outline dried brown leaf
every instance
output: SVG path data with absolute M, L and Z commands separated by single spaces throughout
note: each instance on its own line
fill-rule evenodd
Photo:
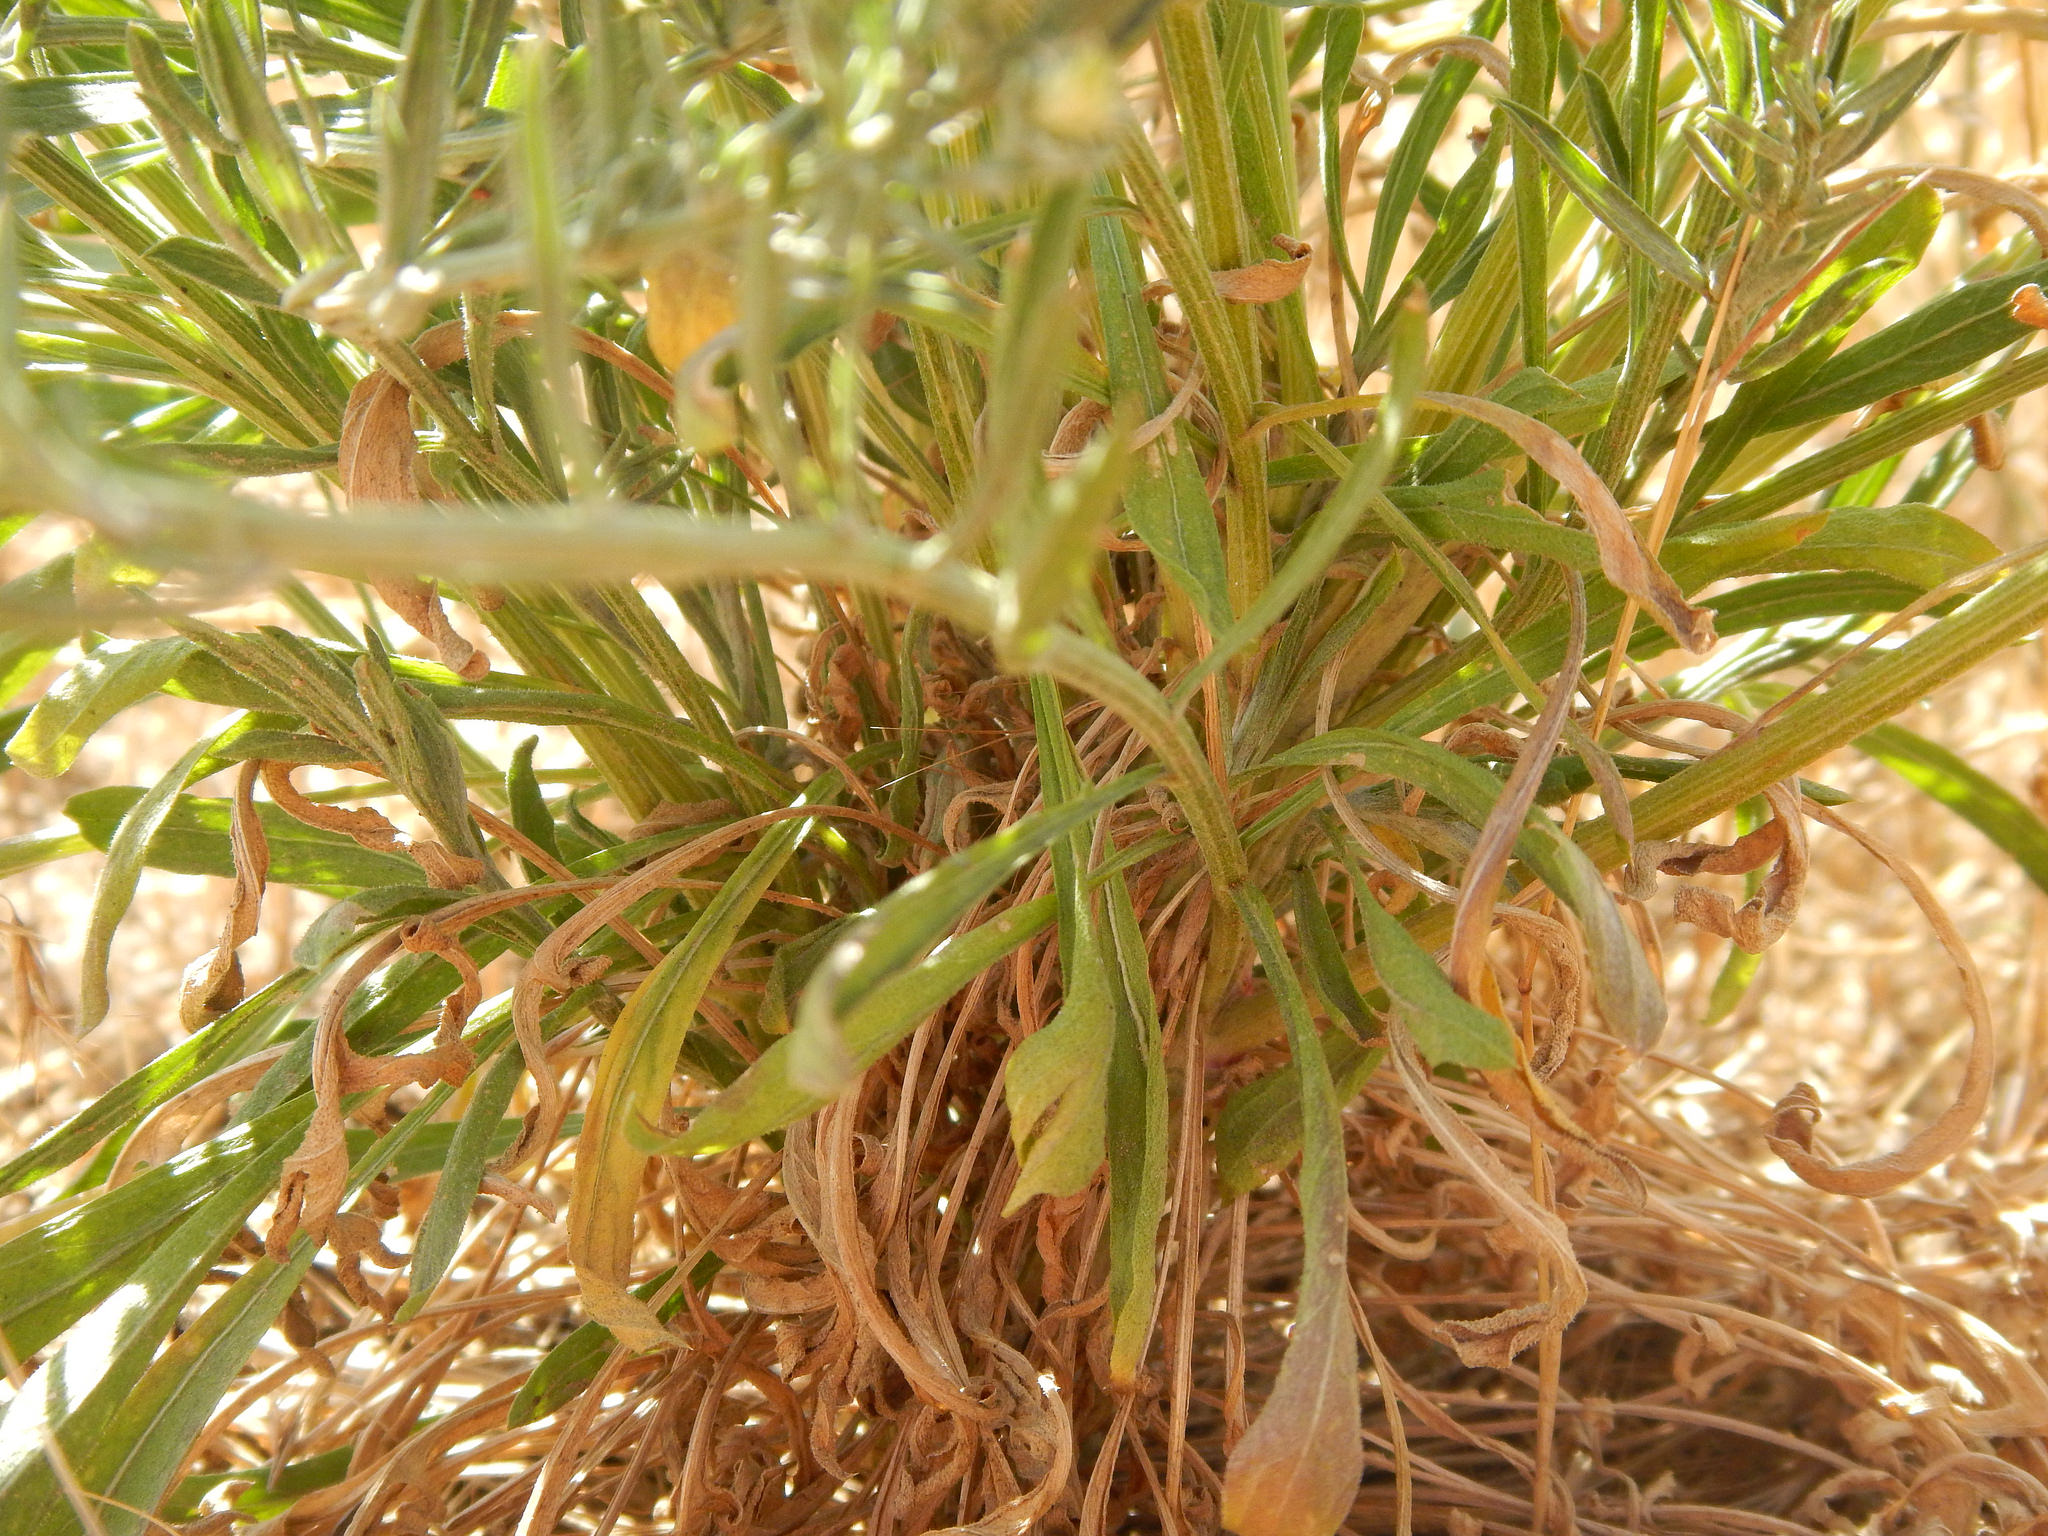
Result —
M 1503 433 L 1573 496 L 1594 536 L 1602 572 L 1618 589 L 1633 598 L 1688 650 L 1699 655 L 1716 641 L 1711 612 L 1690 602 L 1648 549 L 1604 482 L 1569 440 L 1546 423 L 1493 401 L 1457 394 L 1424 390 L 1420 400 L 1481 422 Z

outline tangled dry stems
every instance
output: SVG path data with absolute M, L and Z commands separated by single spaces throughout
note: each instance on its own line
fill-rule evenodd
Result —
M 814 1122 L 712 1159 L 654 1159 L 638 1202 L 640 1273 L 674 1272 L 653 1298 L 673 1317 L 674 1349 L 649 1356 L 598 1350 L 588 1386 L 530 1423 L 506 1425 L 519 1386 L 575 1320 L 559 1230 L 547 1222 L 569 1144 L 543 1135 L 537 1201 L 506 1199 L 471 1229 L 448 1282 L 409 1323 L 387 1326 L 402 1287 L 373 1273 L 404 1262 L 379 1242 L 389 1216 L 416 1229 L 429 1181 L 372 1190 L 328 1228 L 339 1262 L 315 1268 L 285 1324 L 286 1348 L 259 1359 L 200 1443 L 196 1473 L 269 1465 L 281 1497 L 298 1466 L 353 1449 L 347 1476 L 274 1516 L 274 1528 L 468 1532 L 614 1528 L 763 1533 L 1215 1529 L 1222 1463 L 1267 1392 L 1284 1346 L 1302 1259 L 1300 1213 L 1285 1174 L 1228 1203 L 1215 1192 L 1205 1134 L 1229 1090 L 1286 1059 L 1278 1045 L 1211 1060 L 1194 1023 L 1207 895 L 1182 849 L 1133 873 L 1174 1075 L 1174 1137 L 1155 1346 L 1134 1392 L 1112 1387 L 1103 1283 L 1105 1188 L 1000 1214 L 1019 1169 L 997 1088 L 1008 1047 L 1046 1021 L 1058 994 L 1057 946 L 1048 934 L 981 979 Z M 1549 1089 L 1583 1135 L 1640 1172 L 1641 1204 L 1550 1127 L 1472 1085 L 1384 1067 L 1345 1112 L 1353 1320 L 1370 1359 L 1367 1472 L 1352 1530 L 1676 1532 L 2025 1529 L 2048 1512 L 2048 1393 L 2024 1344 L 2038 1325 L 2039 1262 L 2000 1220 L 2043 1168 L 2038 1146 L 1990 1167 L 1967 1155 L 1911 1186 L 1862 1201 L 1830 1198 L 1791 1182 L 1762 1148 L 1771 1106 L 1690 1056 L 1686 1034 L 1641 1062 L 1594 1029 L 1578 1030 Z M 953 846 L 979 817 L 1012 821 L 1037 801 L 1036 760 L 1006 684 L 968 687 L 982 704 L 971 760 L 1023 770 L 963 789 L 934 829 Z M 1460 1363 L 1460 1322 L 1557 1301 L 1583 1284 L 1584 1307 L 1560 1346 L 1479 1368 Z M 1488 962 L 1510 1016 L 1547 1026 L 1560 994 L 1537 946 L 1496 937 Z M 1472 1140 L 1489 1170 L 1557 1213 L 1584 1281 L 1566 1273 L 1475 1173 Z M 1106 712 L 1071 720 L 1087 769 L 1100 778 L 1132 749 Z M 1119 812 L 1109 837 L 1132 842 L 1173 822 L 1164 798 Z M 548 1049 L 568 1103 L 577 1100 L 592 1054 L 571 1039 Z M 724 986 L 758 990 L 770 955 L 748 945 L 725 967 Z M 602 887 L 645 879 L 577 882 L 587 929 L 609 909 Z M 228 1482 L 204 1506 L 261 1509 L 263 1494 Z M 1019 903 L 1051 889 L 1043 862 L 1003 900 Z

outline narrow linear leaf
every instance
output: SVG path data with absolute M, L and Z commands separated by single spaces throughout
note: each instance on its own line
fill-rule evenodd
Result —
M 176 637 L 141 641 L 110 640 L 102 643 L 50 687 L 6 745 L 9 758 L 26 772 L 40 778 L 56 778 L 71 769 L 86 741 L 118 713 L 152 695 L 196 649 L 192 642 Z
M 486 1163 L 503 1123 L 504 1112 L 526 1066 L 518 1051 L 505 1050 L 479 1081 L 449 1143 L 446 1161 L 439 1172 L 434 1194 L 414 1240 L 408 1276 L 408 1295 L 393 1321 L 402 1324 L 418 1314 L 429 1300 L 455 1257 L 471 1208 L 477 1198 Z
M 1949 749 L 1901 725 L 1886 722 L 1855 738 L 1853 745 L 1968 822 L 2014 860 L 2036 886 L 2048 892 L 2048 821 L 2018 796 Z
M 1965 284 L 1840 352 L 1813 373 L 1796 396 L 1780 403 L 1757 430 L 1777 431 L 1855 412 L 1901 391 L 1918 389 L 1956 374 L 2005 347 L 2026 339 L 2031 332 L 2010 314 L 2011 297 L 2023 284 L 2048 282 L 2048 260 L 1999 276 Z
M 1592 160 L 1552 124 L 1520 102 L 1504 99 L 1497 104 L 1581 203 L 1627 245 L 1655 265 L 1659 271 L 1705 298 L 1709 296 L 1708 279 L 1692 256 L 1621 188 L 1608 178 Z
M 1110 934 L 1111 982 L 1117 1016 L 1115 1040 L 1108 1071 L 1109 1300 L 1112 1316 L 1110 1366 L 1112 1383 L 1125 1385 L 1137 1382 L 1150 1337 L 1158 1285 L 1158 1231 L 1164 1216 L 1168 1171 L 1168 1087 L 1162 1035 L 1139 922 L 1122 874 L 1112 874 L 1102 897 Z
M 1332 1536 L 1350 1516 L 1364 1470 L 1356 1339 L 1351 1325 L 1347 1263 L 1349 1195 L 1338 1100 L 1298 981 L 1282 945 L 1272 910 L 1258 891 L 1243 887 L 1234 894 L 1286 1022 L 1299 1092 L 1303 1154 L 1298 1183 L 1303 1230 L 1303 1257 L 1292 1328 L 1272 1390 L 1252 1425 L 1230 1454 L 1224 1478 L 1222 1523 L 1238 1536 Z
M 182 1467 L 191 1447 L 310 1267 L 315 1249 L 304 1242 L 284 1265 L 261 1259 L 242 1275 L 123 1392 L 103 1422 L 69 1425 L 57 1436 L 82 1487 L 105 1495 L 99 1517 L 105 1536 L 138 1536 L 152 1527 L 143 1512 L 156 1506 Z M 68 1501 L 54 1487 L 21 1492 L 17 1508 L 34 1512 L 17 1529 L 25 1536 L 67 1536 L 78 1527 Z
M 924 960 L 882 981 L 838 1019 L 839 1044 L 852 1070 L 865 1070 L 906 1037 L 928 1016 L 978 975 L 1055 922 L 1056 899 L 1049 895 L 1010 909 L 941 944 Z M 719 1151 L 784 1127 L 828 1104 L 833 1096 L 799 1084 L 792 1073 L 789 1035 L 777 1041 L 733 1084 L 697 1114 L 682 1137 L 648 1142 L 650 1150 L 688 1154 Z
M 1601 568 L 1610 582 L 1633 598 L 1688 650 L 1698 653 L 1710 648 L 1716 638 L 1710 611 L 1687 602 L 1680 587 L 1650 553 L 1605 483 L 1570 442 L 1552 426 L 1498 402 L 1465 395 L 1428 391 L 1422 400 L 1478 420 L 1501 432 L 1572 494 L 1597 541 Z
M 304 1122 L 304 1108 L 286 1106 L 253 1125 L 230 1129 L 211 1141 L 181 1153 L 0 1245 L 0 1330 L 17 1359 L 30 1359 L 127 1282 L 174 1230 L 210 1195 L 245 1173 L 264 1148 Z
M 578 1150 L 569 1213 L 569 1252 L 589 1313 L 632 1349 L 658 1348 L 669 1338 L 659 1319 L 627 1289 L 635 1240 L 635 1212 L 647 1154 L 630 1136 L 638 1125 L 659 1123 L 675 1068 L 704 992 L 743 925 L 791 855 L 817 824 L 808 816 L 772 824 L 678 944 L 635 991 L 609 1033 L 595 1073 Z
M 187 1087 L 259 1047 L 313 983 L 313 973 L 296 968 L 284 974 L 199 1031 L 174 1046 L 112 1088 L 0 1168 L 0 1194 L 11 1194 L 70 1166 L 110 1134 L 146 1114 Z
M 858 920 L 828 953 L 800 1000 L 795 1028 L 767 1052 L 749 1076 L 780 1054 L 775 1072 L 825 1102 L 853 1080 L 859 1058 L 847 1014 L 886 977 L 916 964 L 950 933 L 963 916 L 1025 864 L 1155 778 L 1158 770 L 1140 770 L 1064 803 L 1048 805 L 905 883 Z
M 259 802 L 258 813 L 271 852 L 270 881 L 334 895 L 399 884 L 426 888 L 418 863 L 403 855 L 366 849 L 341 834 L 306 826 L 268 802 Z M 165 812 L 145 855 L 146 866 L 176 873 L 232 877 L 234 872 L 229 837 L 231 801 L 180 794 Z M 120 829 L 147 791 L 134 786 L 110 786 L 73 795 L 64 808 L 91 846 L 110 851 Z
M 58 137 L 100 127 L 112 127 L 143 121 L 150 114 L 133 79 L 123 74 L 0 79 L 0 117 L 15 134 Z
M 1231 619 L 1223 545 L 1201 473 L 1182 433 L 1170 429 L 1138 456 L 1129 470 L 1122 503 L 1132 525 L 1213 632 L 1220 632 Z M 1099 215 L 1088 220 L 1087 233 L 1112 400 L 1136 399 L 1147 420 L 1164 412 L 1173 401 L 1150 316 L 1140 295 L 1145 279 L 1133 237 L 1124 219 Z
M 115 932 L 133 900 L 152 843 L 196 766 L 208 756 L 218 742 L 233 727 L 195 744 L 128 808 L 108 843 L 106 860 L 95 886 L 80 962 L 79 1015 L 78 1034 L 87 1033 L 105 1019 L 110 1006 L 108 971 Z

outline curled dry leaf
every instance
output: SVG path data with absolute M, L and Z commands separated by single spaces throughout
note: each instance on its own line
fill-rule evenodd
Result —
M 1506 1105 L 1527 1117 L 1542 1137 L 1579 1162 L 1596 1169 L 1634 1211 L 1641 1212 L 1647 1208 L 1647 1188 L 1639 1170 L 1627 1156 L 1611 1148 L 1587 1130 L 1526 1062 L 1511 1072 L 1488 1072 L 1483 1075 L 1490 1090 Z
M 1565 572 L 1570 619 L 1565 655 L 1527 740 L 1513 754 L 1514 765 L 1468 857 L 1456 906 L 1448 967 L 1453 984 L 1468 999 L 1473 998 L 1485 957 L 1486 940 L 1494 924 L 1494 906 L 1514 847 L 1533 805 L 1544 769 L 1569 721 L 1572 697 L 1579 684 L 1586 646 L 1587 614 L 1583 581 L 1576 572 Z
M 1307 275 L 1313 260 L 1312 244 L 1284 235 L 1275 235 L 1271 243 L 1285 253 L 1283 258 L 1267 258 L 1247 266 L 1216 272 L 1214 278 L 1216 290 L 1227 301 L 1249 305 L 1271 304 L 1286 299 L 1298 291 Z
M 269 870 L 269 849 L 252 797 L 261 764 L 253 760 L 242 764 L 236 776 L 230 823 L 230 843 L 235 873 L 229 908 L 217 946 L 187 967 L 180 985 L 179 1020 L 188 1031 L 198 1031 L 240 1002 L 244 994 L 244 979 L 239 957 L 239 947 L 256 934 Z
M 413 1055 L 367 1058 L 354 1053 L 346 1034 L 347 1008 L 356 991 L 400 949 L 400 934 L 391 931 L 370 944 L 339 977 L 322 1008 L 313 1031 L 311 1071 L 315 1108 L 299 1148 L 282 1166 L 275 1216 L 264 1244 L 269 1258 L 283 1263 L 293 1237 L 303 1230 L 317 1241 L 326 1241 L 340 1208 L 351 1165 L 344 1129 L 343 1101 L 348 1095 L 404 1084 L 426 1085 L 439 1080 L 458 1087 L 474 1065 L 468 1050 L 459 1040 L 451 1049 L 440 1046 Z
M 291 1047 L 287 1044 L 268 1048 L 218 1071 L 178 1093 L 149 1114 L 124 1144 L 107 1179 L 108 1188 L 119 1186 L 147 1167 L 158 1165 L 181 1149 L 185 1134 L 202 1118 L 235 1095 L 250 1090 Z
M 977 1521 L 931 1531 L 927 1536 L 1022 1536 L 1035 1530 L 1065 1492 L 1073 1468 L 1074 1450 L 1072 1419 L 1056 1383 L 1042 1376 L 1026 1358 L 992 1335 L 983 1335 L 978 1341 L 989 1349 L 1007 1377 L 1009 1458 L 1017 1462 L 1036 1461 L 1041 1467 L 1035 1482 Z M 1002 1453 L 984 1434 L 984 1451 L 995 1456 Z
M 1867 831 L 1817 806 L 1811 812 L 1817 820 L 1846 834 L 1877 859 L 1900 881 L 1935 931 L 1940 946 L 1956 968 L 1972 1028 L 1962 1083 L 1952 1104 L 1896 1151 L 1844 1165 L 1813 1149 L 1812 1133 L 1821 1115 L 1819 1096 L 1809 1084 L 1799 1082 L 1775 1107 L 1764 1134 L 1768 1145 L 1802 1181 L 1825 1192 L 1868 1199 L 1890 1192 L 1947 1160 L 1966 1146 L 1987 1106 L 1992 1081 L 1994 1030 L 1981 978 L 1962 935 L 1916 871 Z
M 1107 406 L 1086 396 L 1067 411 L 1042 457 L 1047 476 L 1058 477 L 1071 472 L 1078 464 L 1089 439 L 1110 414 Z M 1199 367 L 1191 367 L 1166 407 L 1131 432 L 1125 445 L 1131 453 L 1144 449 L 1161 436 L 1197 402 L 1203 375 Z
M 1750 953 L 1760 953 L 1788 931 L 1800 907 L 1810 863 L 1799 788 L 1795 778 L 1767 787 L 1762 794 L 1771 812 L 1771 820 L 1727 845 L 1650 840 L 1635 845 L 1624 875 L 1624 891 L 1637 901 L 1654 892 L 1656 875 L 1746 874 L 1775 859 L 1773 870 L 1755 896 L 1739 907 L 1723 893 L 1696 886 L 1682 886 L 1674 896 L 1674 918 L 1732 941 Z M 1696 700 L 1653 700 L 1615 710 L 1609 719 L 1624 726 L 1655 718 L 1683 717 L 1732 732 L 1746 731 L 1750 722 L 1720 706 Z
M 1275 304 L 1297 292 L 1307 276 L 1313 260 L 1313 244 L 1282 234 L 1274 235 L 1271 243 L 1285 254 L 1280 258 L 1267 258 L 1245 266 L 1215 271 L 1211 275 L 1217 293 L 1227 301 L 1249 305 Z M 1140 296 L 1151 302 L 1174 291 L 1171 281 L 1161 280 L 1145 285 Z
M 1501 905 L 1496 916 L 1503 927 L 1533 942 L 1549 964 L 1552 980 L 1547 1020 L 1539 1031 L 1528 1067 L 1538 1079 L 1553 1077 L 1570 1054 L 1574 1034 L 1582 1018 L 1585 983 L 1585 959 L 1570 930 L 1561 920 L 1528 908 Z
M 351 391 L 344 412 L 338 451 L 338 468 L 349 504 L 368 502 L 412 503 L 440 496 L 420 465 L 410 414 L 410 393 L 381 368 L 362 378 Z M 444 663 L 468 682 L 480 680 L 490 669 L 489 659 L 454 628 L 443 608 L 435 582 L 414 576 L 384 575 L 372 581 L 378 596 L 411 627 L 429 640 Z
M 1689 651 L 1699 655 L 1716 641 L 1711 612 L 1688 602 L 1674 580 L 1653 557 L 1604 482 L 1570 441 L 1546 423 L 1496 402 L 1459 394 L 1423 391 L 1420 400 L 1484 423 L 1501 432 L 1572 495 L 1594 536 L 1602 572 L 1613 585 L 1632 598 Z
M 1749 953 L 1759 953 L 1781 938 L 1797 916 L 1809 867 L 1808 847 L 1796 788 L 1780 783 L 1763 792 L 1773 820 L 1729 845 L 1684 845 L 1658 859 L 1657 868 L 1668 874 L 1745 873 L 1775 857 L 1776 862 L 1757 895 L 1739 907 L 1723 893 L 1696 886 L 1683 886 L 1674 894 L 1674 918 L 1730 940 Z
M 296 764 L 265 760 L 261 765 L 263 785 L 279 808 L 305 825 L 342 834 L 373 851 L 405 853 L 419 863 L 431 886 L 441 890 L 460 890 L 481 882 L 486 876 L 486 868 L 475 859 L 454 853 L 433 840 L 409 838 L 378 811 L 367 807 L 350 808 L 328 805 L 310 800 L 296 789 L 290 776 Z

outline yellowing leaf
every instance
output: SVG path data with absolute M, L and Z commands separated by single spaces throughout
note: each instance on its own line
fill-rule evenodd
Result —
M 783 821 L 770 827 L 705 909 L 682 942 L 640 984 L 613 1025 L 598 1063 L 579 1146 L 569 1210 L 569 1253 L 588 1315 L 633 1350 L 658 1349 L 671 1340 L 652 1307 L 627 1290 L 635 1241 L 635 1209 L 647 1156 L 633 1138 L 641 1123 L 654 1121 L 665 1105 L 671 1076 L 707 985 L 762 896 L 815 823 L 808 818 Z
M 715 335 L 733 323 L 735 311 L 731 273 L 699 251 L 679 248 L 646 270 L 646 320 L 649 343 L 657 359 L 672 372 Z

